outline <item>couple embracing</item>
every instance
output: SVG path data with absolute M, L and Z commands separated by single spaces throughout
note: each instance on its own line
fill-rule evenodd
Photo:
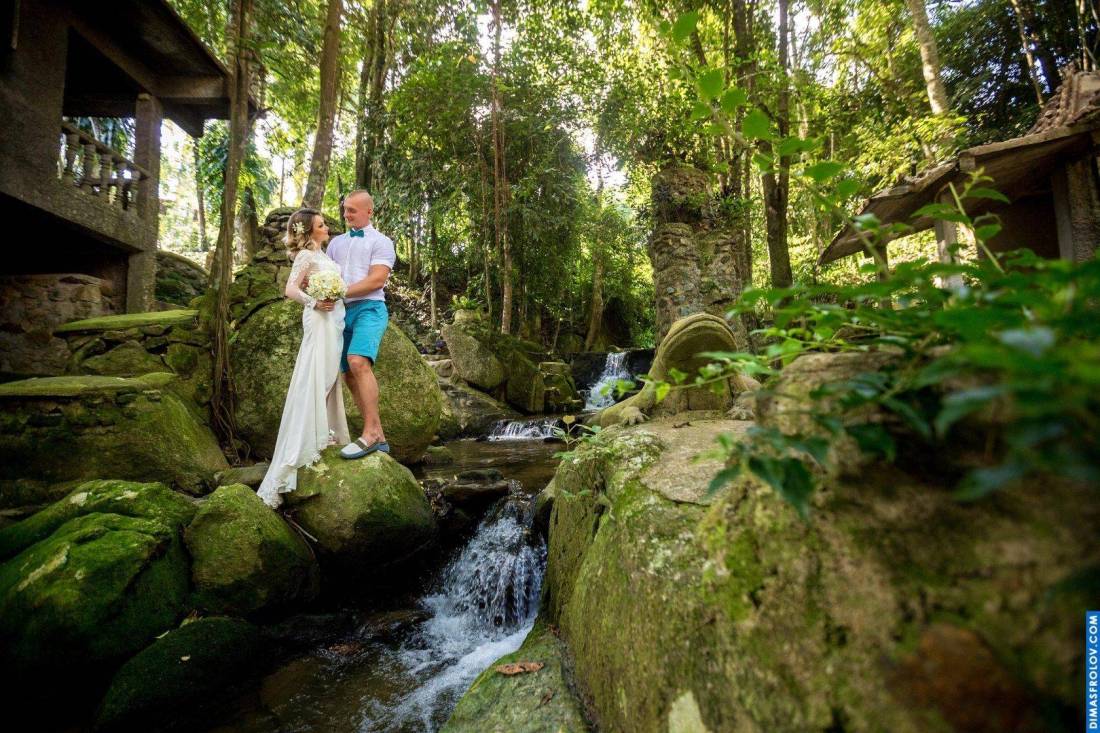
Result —
M 326 250 L 322 248 L 329 238 L 323 215 L 312 209 L 300 209 L 289 218 L 286 243 L 293 265 L 284 294 L 303 305 L 303 338 L 295 363 L 271 463 L 257 493 L 269 506 L 278 507 L 282 502 L 281 494 L 295 490 L 297 469 L 317 462 L 323 449 L 337 443 L 348 443 L 340 450 L 341 457 L 355 460 L 376 451 L 390 452 L 379 418 L 378 404 L 379 388 L 373 369 L 388 320 L 383 289 L 396 260 L 393 242 L 370 225 L 375 203 L 368 192 L 359 190 L 347 194 L 342 205 L 348 233 L 333 237 Z M 362 435 L 350 442 L 339 376 L 342 371 L 364 421 Z

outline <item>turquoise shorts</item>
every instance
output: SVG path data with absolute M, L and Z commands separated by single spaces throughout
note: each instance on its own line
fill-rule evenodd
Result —
M 349 370 L 348 355 L 356 355 L 368 358 L 373 365 L 376 361 L 378 350 L 388 324 L 388 311 L 383 300 L 361 300 L 345 303 L 345 320 L 341 369 L 344 373 Z

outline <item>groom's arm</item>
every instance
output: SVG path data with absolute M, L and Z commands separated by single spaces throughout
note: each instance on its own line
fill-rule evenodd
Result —
M 366 277 L 349 285 L 345 296 L 350 298 L 363 296 L 384 286 L 390 273 L 391 268 L 385 265 L 377 264 L 371 266 Z

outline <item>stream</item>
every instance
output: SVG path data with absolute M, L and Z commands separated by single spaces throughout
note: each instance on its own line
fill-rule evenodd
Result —
M 536 619 L 546 556 L 545 542 L 532 528 L 532 499 L 553 477 L 563 445 L 550 439 L 562 419 L 552 416 L 536 416 L 496 424 L 482 440 L 458 440 L 446 444 L 455 461 L 443 466 L 418 466 L 414 472 L 420 480 L 449 479 L 467 470 L 494 469 L 513 484 L 512 491 L 485 512 L 469 539 L 453 550 L 411 602 L 394 599 L 396 606 L 379 609 L 338 609 L 357 618 L 353 631 L 327 634 L 321 629 L 313 646 L 272 670 L 224 716 L 219 725 L 205 728 L 206 733 L 416 733 L 439 730 L 472 681 L 495 660 L 519 648 Z M 621 354 L 609 354 L 599 381 L 587 392 L 589 407 L 614 403 L 602 388 L 628 376 Z
M 466 469 L 496 468 L 517 487 L 486 512 L 470 539 L 449 556 L 412 607 L 389 612 L 392 630 L 383 634 L 359 632 L 328 640 L 286 662 L 263 678 L 257 689 L 240 700 L 229 717 L 207 733 L 348 733 L 417 732 L 438 730 L 475 677 L 498 658 L 520 647 L 537 614 L 545 557 L 545 543 L 531 528 L 530 501 L 552 478 L 561 444 L 537 439 L 514 438 L 502 440 L 460 440 L 447 444 L 456 462 L 417 470 L 418 478 L 449 477 Z

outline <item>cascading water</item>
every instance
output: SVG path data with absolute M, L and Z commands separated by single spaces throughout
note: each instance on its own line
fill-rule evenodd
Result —
M 498 658 L 517 649 L 532 626 L 537 612 L 546 551 L 541 539 L 531 537 L 530 520 L 518 503 L 509 501 L 498 515 L 484 520 L 467 546 L 441 571 L 435 591 L 422 599 L 422 605 L 431 614 L 392 655 L 392 661 L 408 682 L 408 692 L 389 704 L 370 706 L 359 729 L 362 733 L 377 731 L 436 730 L 476 676 Z
M 585 410 L 600 410 L 610 406 L 616 402 L 615 395 L 615 386 L 619 380 L 632 380 L 632 375 L 625 366 L 626 351 L 608 353 L 606 359 L 603 372 L 595 384 L 587 391 L 586 396 Z
M 560 419 L 556 417 L 533 420 L 521 421 L 501 421 L 494 426 L 487 439 L 491 441 L 526 440 L 536 440 L 545 438 L 554 437 L 554 428 L 559 425 Z

